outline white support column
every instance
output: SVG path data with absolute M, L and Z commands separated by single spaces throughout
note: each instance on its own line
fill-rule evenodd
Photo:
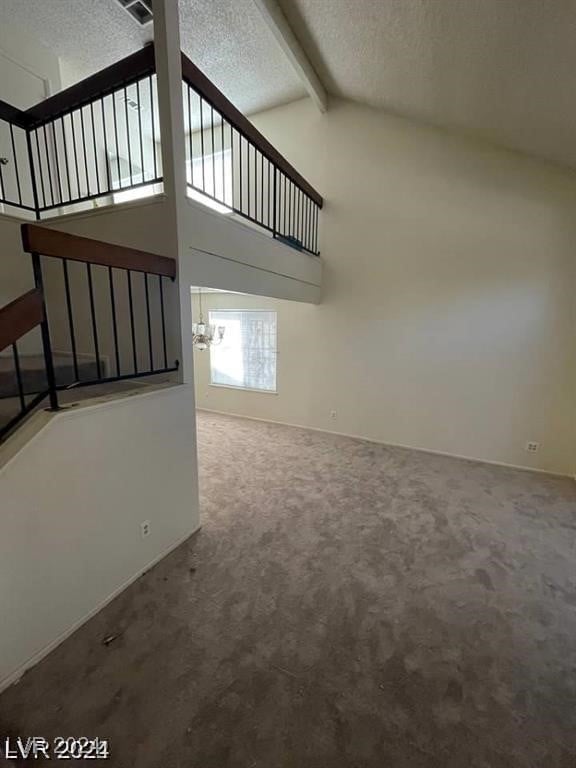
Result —
M 181 381 L 193 384 L 192 329 L 190 286 L 179 278 L 182 273 L 182 260 L 191 256 L 185 249 L 182 225 L 186 203 L 185 133 L 184 126 L 178 0 L 153 0 L 154 26 L 154 36 L 163 167 L 164 189 L 167 200 L 167 220 L 172 254 L 178 261 L 178 279 L 180 302 L 179 315 L 176 319 L 177 332 L 180 338 Z
M 155 52 L 163 167 L 164 189 L 166 197 L 167 221 L 172 253 L 178 263 L 177 276 L 179 305 L 176 309 L 172 331 L 180 340 L 180 381 L 187 385 L 189 410 L 182 413 L 182 419 L 192 422 L 194 436 L 189 452 L 182 455 L 181 460 L 188 465 L 191 484 L 190 497 L 182 500 L 195 520 L 199 520 L 199 500 L 195 402 L 190 284 L 183 276 L 190 273 L 185 264 L 191 256 L 186 245 L 183 226 L 186 204 L 185 132 L 184 128 L 178 0 L 153 0 Z

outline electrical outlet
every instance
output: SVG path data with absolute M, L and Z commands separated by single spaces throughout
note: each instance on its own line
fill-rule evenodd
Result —
M 525 449 L 527 452 L 534 453 L 538 452 L 539 448 L 539 444 L 540 443 L 531 441 L 526 443 Z
M 330 416 L 333 420 L 334 419 L 337 417 L 337 413 L 336 410 L 331 410 L 330 412 Z
M 144 538 L 150 535 L 151 529 L 151 525 L 150 521 L 143 521 L 141 524 L 141 534 L 142 538 Z

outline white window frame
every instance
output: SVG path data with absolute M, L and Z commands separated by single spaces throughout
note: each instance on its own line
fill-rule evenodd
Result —
M 275 369 L 275 389 L 262 389 L 238 385 L 215 383 L 212 380 L 212 367 L 211 348 L 210 348 L 209 377 L 210 379 L 209 386 L 217 388 L 230 389 L 237 391 L 249 392 L 267 395 L 278 395 L 278 389 L 278 312 L 274 309 L 228 308 L 219 309 L 215 308 L 209 310 L 209 324 L 214 322 L 210 317 L 210 313 L 214 312 L 223 313 L 229 312 L 232 313 L 239 313 L 244 312 L 253 314 L 260 312 L 269 314 L 274 313 L 276 320 Z

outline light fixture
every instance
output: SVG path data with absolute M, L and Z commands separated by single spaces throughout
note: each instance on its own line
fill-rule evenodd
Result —
M 205 350 L 211 346 L 220 344 L 223 339 L 225 328 L 224 326 L 216 326 L 212 324 L 206 324 L 203 317 L 201 288 L 198 288 L 199 302 L 199 323 L 192 323 L 193 337 L 193 344 L 195 348 L 201 351 Z

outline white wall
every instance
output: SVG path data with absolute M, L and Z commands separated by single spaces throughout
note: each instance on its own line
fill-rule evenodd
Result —
M 254 123 L 327 198 L 323 214 L 321 248 L 324 259 L 323 302 L 316 307 L 279 302 L 279 395 L 261 395 L 207 387 L 206 358 L 196 353 L 197 401 L 200 406 L 363 436 L 371 439 L 569 474 L 575 469 L 575 397 L 576 175 L 553 166 L 338 100 L 327 114 L 321 116 L 306 100 L 257 116 Z M 246 304 L 246 298 L 209 296 L 208 302 L 231 306 Z M 538 455 L 527 454 L 523 448 L 529 439 L 542 443 Z M 276 305 L 257 298 L 247 302 L 265 308 Z
M 199 527 L 198 510 L 194 503 L 197 491 L 194 415 L 190 409 L 193 393 L 183 385 L 98 405 L 60 412 L 0 470 L 0 610 L 6 629 L 0 635 L 0 689 L 14 680 L 65 636 L 164 554 Z M 151 521 L 151 533 L 146 539 L 141 538 L 140 522 Z
M 26 32 L 16 26 L 2 24 L 0 28 L 0 98 L 16 108 L 27 109 L 60 89 L 59 58 Z M 19 202 L 18 179 L 20 183 L 20 194 L 24 205 L 34 206 L 25 130 L 14 126 L 11 133 L 8 123 L 0 120 L 0 157 L 8 158 L 8 164 L 2 167 L 4 198 L 10 202 Z M 0 204 L 0 212 L 14 213 L 16 209 Z M 14 138 L 14 149 L 11 143 Z
M 50 95 L 60 90 L 61 86 L 60 65 L 59 57 L 47 48 L 27 31 L 18 26 L 4 23 L 0 26 L 0 77 L 3 89 L 13 88 L 14 102 L 10 102 L 14 106 L 24 109 L 30 107 L 35 101 L 29 102 L 29 97 L 35 99 L 38 92 L 35 88 L 22 93 L 17 86 L 22 84 L 21 80 L 16 83 L 6 81 L 8 74 L 15 74 L 10 62 L 44 83 L 42 98 Z M 16 102 L 19 98 L 24 100 Z

